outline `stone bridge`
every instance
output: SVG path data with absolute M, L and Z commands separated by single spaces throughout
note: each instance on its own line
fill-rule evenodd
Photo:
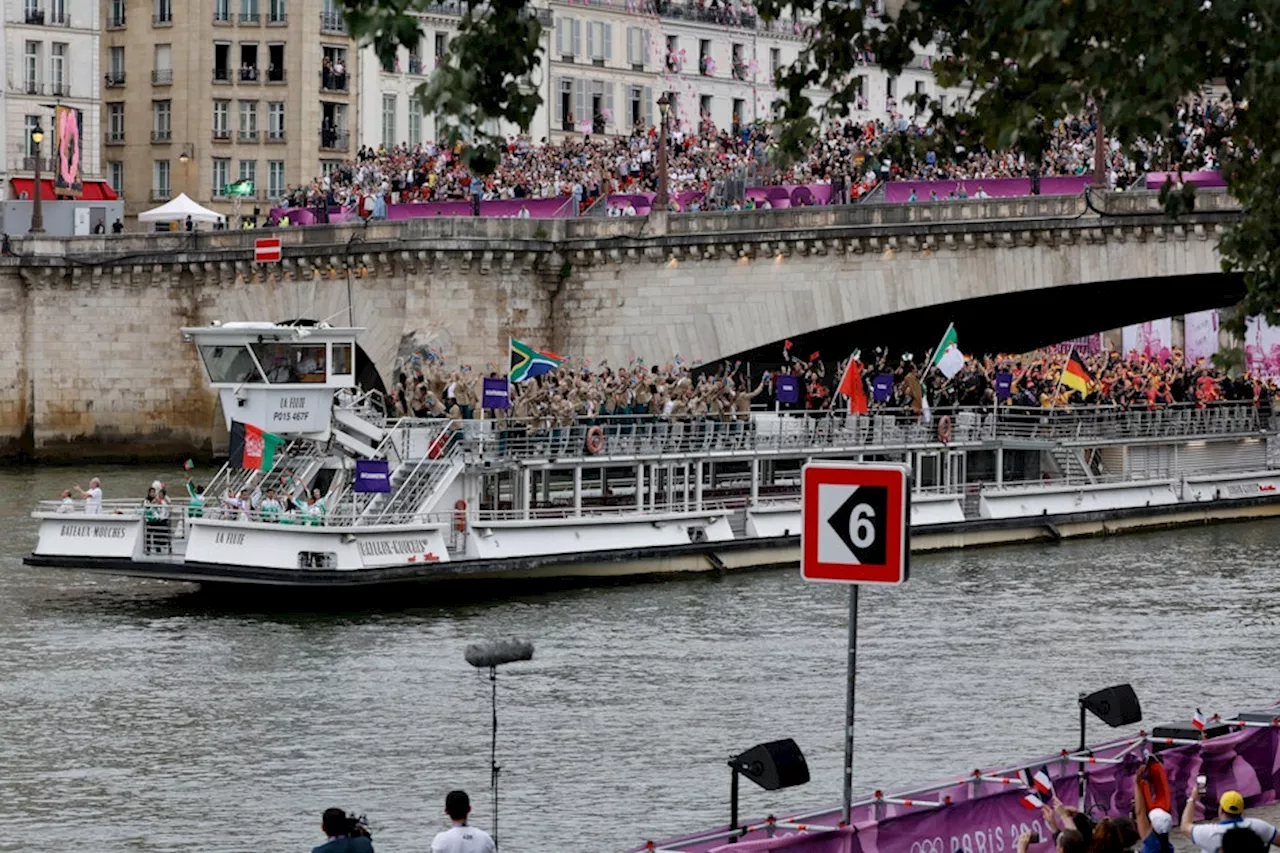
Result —
M 503 366 L 509 336 L 596 363 L 662 362 L 679 353 L 686 362 L 756 354 L 775 358 L 779 341 L 793 338 L 804 353 L 823 348 L 833 357 L 878 343 L 914 348 L 934 343 L 949 320 L 956 322 L 967 350 L 1020 349 L 1130 322 L 1234 303 L 1241 285 L 1218 272 L 1217 235 L 1239 212 L 1225 193 L 1203 192 L 1194 214 L 1174 222 L 1163 215 L 1154 194 L 1009 199 L 581 220 L 424 219 L 366 226 L 281 230 L 286 260 L 268 268 L 252 264 L 254 232 L 15 239 L 0 265 L 0 451 L 49 458 L 187 453 L 208 445 L 219 416 L 180 327 L 238 320 L 311 320 L 363 326 L 362 348 L 384 382 L 392 382 L 399 360 L 423 346 L 440 347 L 454 363 Z

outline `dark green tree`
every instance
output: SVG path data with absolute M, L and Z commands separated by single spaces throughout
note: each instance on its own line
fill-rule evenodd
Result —
M 1098 114 L 1108 138 L 1131 150 L 1137 140 L 1162 140 L 1175 168 L 1194 169 L 1195 161 L 1177 162 L 1183 152 L 1176 117 L 1179 102 L 1213 84 L 1222 89 L 1235 121 L 1216 132 L 1221 167 L 1230 191 L 1243 207 L 1242 220 L 1227 231 L 1220 242 L 1224 270 L 1244 275 L 1248 295 L 1227 326 L 1241 333 L 1247 315 L 1259 315 L 1280 326 L 1280 2 L 1272 0 L 891 0 L 879 14 L 856 0 L 756 0 L 762 20 L 800 20 L 809 44 L 792 66 L 779 69 L 775 82 L 784 94 L 774 111 L 776 143 L 783 155 L 799 156 L 825 120 L 847 115 L 857 97 L 856 82 L 866 57 L 896 76 L 932 41 L 940 58 L 932 66 L 941 87 L 966 93 L 959 103 L 942 106 L 935 97 L 910 95 L 907 100 L 936 116 L 931 146 L 942 150 L 949 142 L 1000 150 L 1015 148 L 1033 158 L 1043 151 L 1054 118 Z M 488 131 L 500 119 L 527 128 L 539 103 L 540 27 L 528 0 L 462 0 L 464 13 L 445 65 L 418 91 L 426 111 L 448 117 L 447 138 L 465 140 L 469 166 L 484 174 L 496 165 L 502 139 Z M 414 12 L 429 0 L 346 0 L 349 26 L 356 37 L 372 42 L 383 58 L 419 38 Z M 1176 216 L 1195 205 L 1190 189 L 1165 193 L 1166 209 Z M 825 103 L 814 106 L 804 93 L 817 88 L 833 93 Z M 896 157 L 911 157 L 900 145 Z

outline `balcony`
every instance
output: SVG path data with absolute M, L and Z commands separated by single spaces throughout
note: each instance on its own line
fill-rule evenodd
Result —
M 734 59 L 732 66 L 732 78 L 739 81 L 746 81 L 748 78 L 748 65 L 740 59 Z
M 746 29 L 755 29 L 757 22 L 755 14 L 749 11 L 731 11 L 722 7 L 707 8 L 691 3 L 659 1 L 656 5 L 659 17 L 680 19 L 723 26 L 738 27 Z
M 170 143 L 172 134 L 170 129 L 161 129 L 151 131 L 151 141 L 154 143 Z
M 126 82 L 126 73 L 122 70 L 113 70 L 104 75 L 106 88 L 114 88 L 123 87 Z
M 424 69 L 424 64 L 421 58 L 414 57 L 410 57 L 409 62 L 409 73 L 415 75 L 422 75 L 426 73 Z
M 233 21 L 229 10 L 215 8 L 213 15 L 213 23 L 216 25 L 228 25 Z
M 71 23 L 69 14 L 64 10 L 50 13 L 48 21 L 49 24 L 55 26 L 70 27 Z
M 69 82 L 54 82 L 49 88 L 51 94 L 56 97 L 70 97 L 71 93 L 71 88 Z
M 322 33 L 331 34 L 347 34 L 347 29 L 344 17 L 341 12 L 322 12 L 320 14 L 320 29 Z
M 345 152 L 349 150 L 349 134 L 345 132 L 340 132 L 322 129 L 320 132 L 320 149 L 327 151 Z
M 286 82 L 286 70 L 282 68 L 269 67 L 266 74 L 266 82 L 269 84 L 280 84 Z
M 24 156 L 22 164 L 23 171 L 34 172 L 37 162 L 41 171 L 47 173 L 53 173 L 55 166 L 55 159 L 51 157 Z
M 214 199 L 223 199 L 227 198 L 226 191 L 226 183 L 222 184 L 215 184 L 211 191 L 210 197 Z
M 156 202 L 161 201 L 168 201 L 171 197 L 171 193 L 170 188 L 167 187 L 163 188 L 152 188 L 151 193 L 151 200 Z
M 232 78 L 232 73 L 230 68 L 214 68 L 212 74 L 212 83 L 230 83 Z
M 286 140 L 286 135 L 283 129 L 277 130 L 268 130 L 265 141 L 268 143 L 284 143 Z
M 340 74 L 336 74 L 330 71 L 322 71 L 320 89 L 325 92 L 337 92 L 344 93 L 348 92 L 349 84 L 349 77 L 346 73 Z
M 119 145 L 125 143 L 125 134 L 123 130 L 117 131 L 107 131 L 105 142 L 109 145 Z
M 127 25 L 127 19 L 123 10 L 113 11 L 108 17 L 106 28 L 112 30 L 124 29 Z
M 29 79 L 24 81 L 22 92 L 28 95 L 43 95 L 48 94 L 46 85 L 38 81 Z
M 241 12 L 238 19 L 241 25 L 252 25 L 256 26 L 260 24 L 260 14 L 256 12 Z
M 232 135 L 231 131 L 226 128 L 214 128 L 212 131 L 212 139 L 216 142 L 230 142 Z
M 173 73 L 172 69 L 157 69 L 152 72 L 151 78 L 153 85 L 162 86 L 172 85 L 173 81 Z
M 171 8 L 159 12 L 153 13 L 152 18 L 153 26 L 160 27 L 169 27 L 173 25 L 173 16 Z
M 31 9 L 29 8 L 25 10 L 24 20 L 25 24 L 39 26 L 45 24 L 46 18 L 46 12 L 42 9 Z
M 241 142 L 257 142 L 259 139 L 259 133 L 256 129 L 250 130 L 241 129 L 238 133 L 238 140 Z
M 287 26 L 287 15 L 283 11 L 278 13 L 269 13 L 266 22 L 267 26 Z
M 253 66 L 239 68 L 238 74 L 240 82 L 250 82 L 254 83 L 259 82 L 260 77 L 258 68 Z

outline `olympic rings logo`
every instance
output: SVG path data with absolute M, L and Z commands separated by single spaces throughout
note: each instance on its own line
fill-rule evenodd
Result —
M 934 837 L 921 839 L 913 842 L 910 849 L 910 853 L 946 853 L 942 837 Z

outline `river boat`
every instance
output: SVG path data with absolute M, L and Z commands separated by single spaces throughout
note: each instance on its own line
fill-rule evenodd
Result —
M 1040 807 L 1054 797 L 1096 820 L 1129 815 L 1134 799 L 1134 775 L 1141 764 L 1156 756 L 1168 778 L 1175 822 L 1197 777 L 1206 777 L 1200 819 L 1213 819 L 1219 795 L 1230 790 L 1241 792 L 1249 809 L 1280 801 L 1280 781 L 1273 769 L 1280 764 L 1280 705 L 1257 711 L 1243 712 L 1224 719 L 1212 718 L 1201 732 L 1189 722 L 1158 727 L 1126 737 L 993 769 L 979 769 L 940 783 L 898 792 L 877 791 L 852 803 L 846 825 L 843 808 L 829 808 L 764 817 L 659 842 L 647 841 L 630 853 L 747 853 L 785 849 L 791 853 L 1014 853 L 1019 836 L 1027 831 L 1038 836 L 1029 853 L 1053 853 L 1053 827 L 1048 825 Z
M 389 417 L 379 392 L 355 392 L 358 329 L 231 323 L 183 329 L 220 401 L 227 429 L 244 423 L 282 438 L 263 471 L 226 464 L 206 483 L 202 508 L 176 500 L 162 519 L 138 497 L 110 498 L 97 508 L 46 500 L 38 503 L 39 540 L 25 564 L 201 583 L 345 589 L 411 584 L 476 584 L 501 593 L 504 583 L 588 582 L 614 578 L 794 565 L 799 561 L 800 471 L 809 460 L 845 460 L 902 463 L 912 472 L 911 547 L 915 552 L 1095 535 L 1280 514 L 1280 445 L 1271 411 L 1246 402 L 1122 411 L 1115 408 L 935 410 L 927 420 L 896 409 L 857 415 L 762 411 L 731 421 L 626 416 L 575 422 L 524 420 L 493 412 L 465 421 Z M 272 487 L 301 496 L 317 490 L 322 500 L 302 515 L 229 507 L 222 497 Z

